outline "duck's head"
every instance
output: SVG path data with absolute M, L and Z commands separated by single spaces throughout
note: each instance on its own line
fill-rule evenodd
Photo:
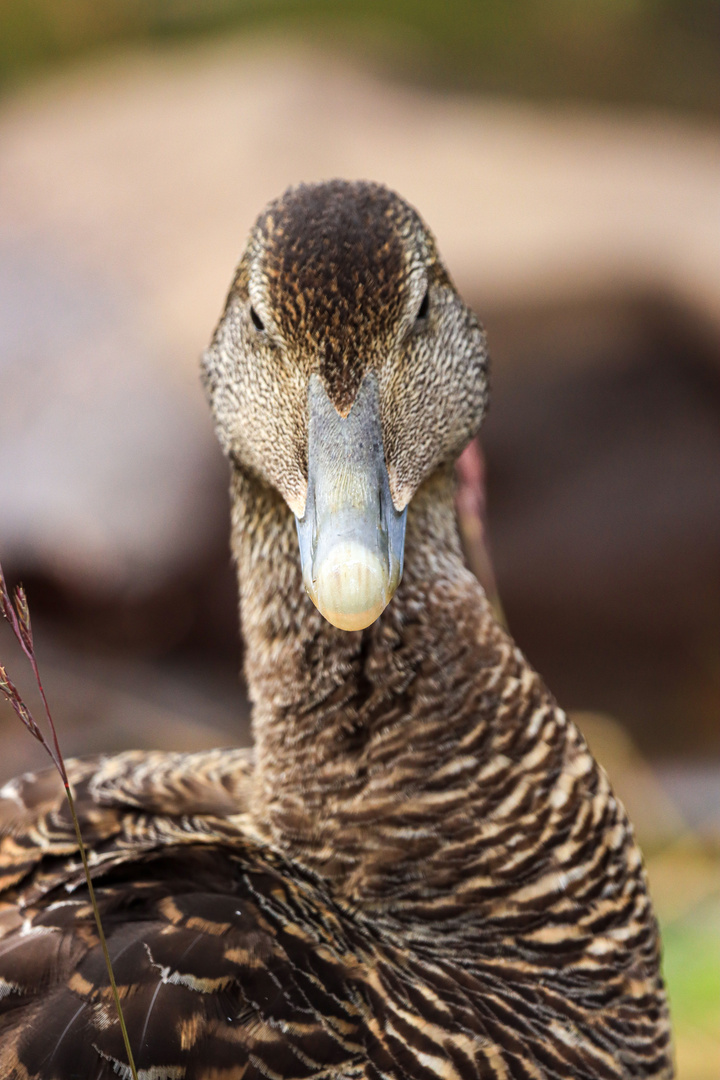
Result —
M 457 456 L 479 427 L 487 399 L 487 361 L 483 329 L 456 291 L 438 255 L 434 239 L 417 213 L 397 195 L 375 183 L 333 181 L 291 188 L 263 211 L 253 228 L 212 343 L 203 360 L 204 379 L 221 442 L 235 469 L 251 473 L 278 491 L 296 517 L 304 584 L 315 605 L 330 622 L 345 630 L 359 630 L 373 623 L 391 599 L 402 574 L 406 510 L 420 483 L 443 463 Z

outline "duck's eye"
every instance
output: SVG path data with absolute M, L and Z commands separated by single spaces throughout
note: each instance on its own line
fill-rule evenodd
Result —
M 250 306 L 250 316 L 254 326 L 258 331 L 262 331 L 265 329 L 264 324 L 262 320 L 253 306 Z
M 426 290 L 422 300 L 416 316 L 416 322 L 424 321 L 427 317 L 429 309 L 429 290 Z

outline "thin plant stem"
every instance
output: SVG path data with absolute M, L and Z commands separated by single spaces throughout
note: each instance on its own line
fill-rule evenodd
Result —
M 91 877 L 86 849 L 82 837 L 74 801 L 69 784 L 65 782 L 65 790 L 73 822 L 90 898 L 100 942 L 106 965 L 112 993 L 117 1012 L 123 1039 L 133 1080 L 138 1080 L 136 1068 L 121 1003 L 99 910 Z
M 0 564 L 0 607 L 22 649 L 29 661 L 38 687 L 52 741 L 49 742 L 2 665 L 0 665 L 0 689 L 29 733 L 42 745 L 52 760 L 62 779 L 73 823 L 90 899 L 127 1056 L 132 1080 L 138 1080 L 138 1076 L 105 935 L 92 881 L 89 864 L 68 776 L 55 727 L 36 661 L 28 602 L 22 586 L 18 586 L 12 602 Z

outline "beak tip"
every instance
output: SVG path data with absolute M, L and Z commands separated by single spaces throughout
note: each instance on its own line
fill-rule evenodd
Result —
M 347 631 L 361 630 L 371 625 L 385 609 L 394 591 L 382 562 L 376 554 L 360 543 L 345 540 L 332 546 L 317 568 L 312 599 L 321 613 L 332 625 Z

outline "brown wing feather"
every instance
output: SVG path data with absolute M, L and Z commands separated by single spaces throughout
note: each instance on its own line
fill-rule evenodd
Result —
M 320 1075 L 332 1065 L 337 1076 L 358 1057 L 360 1002 L 348 975 L 362 964 L 345 924 L 314 884 L 241 840 L 221 845 L 170 847 L 135 855 L 131 864 L 115 866 L 98 881 L 97 895 L 137 1065 L 153 1077 L 207 1078 L 224 1075 L 303 1077 Z M 39 907 L 8 908 L 1 914 L 0 973 L 6 991 L 0 1002 L 0 1075 L 10 1078 L 111 1077 L 125 1057 L 87 895 L 81 886 L 69 894 L 57 885 Z
M 245 749 L 216 749 L 197 753 L 172 753 L 137 751 L 68 761 L 67 767 L 84 841 L 98 852 L 120 844 L 123 834 L 131 846 L 152 841 L 161 828 L 148 821 L 146 830 L 137 813 L 171 816 L 210 815 L 226 816 L 243 813 L 248 805 L 253 753 Z M 53 769 L 35 773 L 28 773 L 5 784 L 0 791 L 0 893 L 23 879 L 47 856 L 77 855 L 75 833 L 61 779 Z M 37 884 L 52 888 L 54 864 L 49 879 L 43 872 Z

